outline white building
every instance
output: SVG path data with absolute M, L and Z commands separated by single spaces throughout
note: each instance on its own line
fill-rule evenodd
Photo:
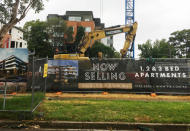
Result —
M 109 36 L 109 37 L 104 38 L 100 40 L 101 42 L 102 43 L 107 46 L 113 48 L 113 36 Z
M 9 47 L 10 48 L 27 48 L 27 42 L 23 39 L 23 35 L 24 31 L 16 27 L 13 27 L 9 32 L 9 33 L 11 36 Z
M 15 26 L 10 30 L 9 31 L 7 35 L 5 35 L 3 42 L 3 47 L 6 48 L 27 48 L 27 42 L 23 39 L 23 35 L 24 31 L 21 29 Z M 0 29 L 2 28 L 3 24 L 3 22 L 0 22 Z

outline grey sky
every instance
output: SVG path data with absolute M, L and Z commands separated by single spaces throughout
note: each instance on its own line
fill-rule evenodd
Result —
M 136 57 L 138 57 L 137 45 L 143 43 L 149 39 L 154 40 L 163 38 L 168 39 L 171 33 L 178 30 L 190 29 L 190 0 L 136 0 L 136 6 L 135 10 L 136 20 L 139 25 L 137 34 L 136 39 Z M 103 9 L 102 14 L 100 6 L 101 0 L 49 0 L 49 2 L 45 4 L 45 10 L 40 13 L 41 14 L 34 15 L 32 10 L 28 15 L 20 24 L 21 26 L 27 21 L 38 19 L 42 20 L 46 20 L 46 16 L 49 14 L 57 14 L 64 15 L 67 10 L 74 11 L 93 11 L 95 17 L 101 17 L 106 26 L 123 25 L 125 22 L 124 17 L 125 19 L 125 0 L 103 0 Z M 120 35 L 114 36 L 114 47 L 119 51 L 123 47 L 124 39 L 124 34 Z

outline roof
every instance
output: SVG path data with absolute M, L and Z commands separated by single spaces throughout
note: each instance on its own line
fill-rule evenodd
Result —
M 70 16 L 75 15 L 91 15 L 93 19 L 93 12 L 91 11 L 66 11 L 66 15 Z

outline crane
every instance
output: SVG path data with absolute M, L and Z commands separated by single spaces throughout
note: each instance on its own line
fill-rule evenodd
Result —
M 135 21 L 135 0 L 125 0 L 125 25 L 130 25 L 134 23 Z M 132 58 L 136 57 L 135 56 L 134 41 L 133 42 L 131 46 L 132 51 L 133 53 Z

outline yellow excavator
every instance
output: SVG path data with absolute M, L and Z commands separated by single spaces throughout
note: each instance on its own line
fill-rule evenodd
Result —
M 125 57 L 126 53 L 128 52 L 129 48 L 133 42 L 135 38 L 138 24 L 136 23 L 138 22 L 134 22 L 133 25 L 119 26 L 112 27 L 106 28 L 102 30 L 96 30 L 87 34 L 79 45 L 79 52 L 74 54 L 60 54 L 54 55 L 54 59 L 61 60 L 89 60 L 89 57 L 85 57 L 85 55 L 84 55 L 88 48 L 91 48 L 95 42 L 93 41 L 99 40 L 106 37 L 111 36 L 122 33 L 126 33 L 126 38 L 123 49 L 120 50 L 121 56 L 122 58 Z

